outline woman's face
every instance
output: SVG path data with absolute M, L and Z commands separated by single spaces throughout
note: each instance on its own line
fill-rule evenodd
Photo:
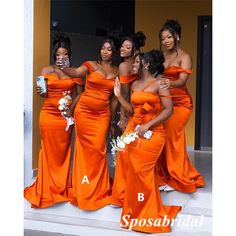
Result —
M 101 57 L 103 61 L 111 61 L 113 56 L 112 49 L 111 45 L 107 42 L 105 42 L 102 47 L 100 53 Z
M 120 50 L 120 56 L 124 58 L 127 58 L 132 56 L 132 46 L 133 46 L 132 42 L 128 41 L 130 40 L 125 40 L 122 44 Z
M 133 72 L 134 74 L 138 74 L 140 69 L 140 56 L 139 55 L 135 57 L 135 60 L 133 66 Z
M 173 36 L 170 32 L 169 30 L 166 30 L 162 32 L 162 36 L 161 38 L 162 44 L 165 48 L 167 50 L 172 50 L 175 46 L 175 40 Z
M 62 48 L 58 48 L 56 52 L 56 60 L 64 58 L 62 59 L 67 58 L 69 57 L 69 55 L 67 49 L 60 47 Z

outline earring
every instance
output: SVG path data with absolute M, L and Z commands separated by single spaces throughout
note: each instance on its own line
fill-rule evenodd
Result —
M 158 69 L 153 75 L 155 77 L 157 77 L 158 73 Z

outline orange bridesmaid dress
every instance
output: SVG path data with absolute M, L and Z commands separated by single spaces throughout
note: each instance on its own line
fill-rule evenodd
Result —
M 173 188 L 179 191 L 188 193 L 195 192 L 197 187 L 202 187 L 205 185 L 204 180 L 200 173 L 196 170 L 189 160 L 186 148 L 185 133 L 184 129 L 191 115 L 193 106 L 191 97 L 186 87 L 182 88 L 170 88 L 174 109 L 172 116 L 167 119 L 164 123 L 167 135 L 167 139 L 165 145 L 164 150 L 158 162 L 157 169 L 156 169 L 160 179 L 159 185 L 167 184 Z M 184 69 L 174 66 L 165 69 L 163 74 L 165 78 L 172 80 L 177 80 L 182 72 L 190 74 L 193 71 Z
M 159 124 L 151 127 L 150 129 L 153 133 L 151 139 L 148 140 L 141 137 L 128 145 L 127 144 L 125 150 L 128 164 L 127 179 L 126 185 L 124 205 L 121 217 L 121 227 L 128 228 L 137 231 L 148 233 L 154 233 L 169 232 L 171 231 L 170 224 L 165 224 L 164 221 L 165 218 L 169 219 L 170 221 L 176 217 L 177 213 L 181 210 L 181 206 L 163 206 L 159 190 L 157 187 L 157 177 L 155 173 L 155 168 L 158 158 L 159 158 L 164 146 L 166 136 L 163 124 Z M 134 132 L 135 127 L 140 124 L 144 124 L 158 116 L 161 111 L 161 105 L 159 96 L 155 93 L 146 91 L 134 91 L 131 97 L 131 101 L 134 108 L 134 114 L 129 128 Z M 157 219 L 164 223 L 156 226 L 154 222 Z M 137 219 L 139 223 L 135 225 L 131 225 L 133 220 Z M 140 194 L 144 197 L 139 198 Z
M 48 94 L 44 101 L 40 114 L 39 121 L 41 140 L 41 145 L 39 153 L 38 170 L 38 174 L 36 180 L 31 186 L 24 189 L 24 196 L 32 205 L 32 207 L 39 208 L 45 208 L 59 202 L 69 201 L 68 192 L 71 182 L 69 172 L 70 166 L 71 144 L 71 138 L 72 128 L 65 132 L 66 124 L 66 119 L 61 114 L 61 112 L 58 108 L 58 102 L 63 96 L 63 91 L 73 91 L 75 84 L 84 84 L 81 78 L 71 78 L 59 79 L 56 74 L 45 74 L 44 77 L 47 78 L 47 86 Z
M 126 152 L 120 151 L 117 154 L 116 160 L 116 164 L 114 177 L 112 189 L 112 204 L 119 206 L 123 206 L 125 189 L 126 189 L 127 169 L 128 168 L 125 153 Z M 131 88 L 131 86 L 134 81 L 138 79 L 138 75 L 136 74 L 128 74 L 130 75 L 126 75 L 120 76 L 120 83 L 123 84 L 129 84 Z M 127 127 L 124 133 L 124 134 L 130 131 L 129 127 L 131 123 L 132 117 L 133 116 L 130 116 L 128 122 Z
M 88 62 L 82 63 L 89 69 L 89 73 L 87 74 L 85 91 L 81 95 L 74 112 L 75 124 L 75 140 L 74 161 L 72 175 L 72 189 L 71 193 L 73 198 L 71 203 L 78 206 L 81 210 L 95 210 L 110 204 L 111 187 L 109 179 L 108 164 L 106 156 L 107 151 L 106 148 L 106 138 L 110 122 L 110 100 L 113 93 L 114 83 L 115 78 L 107 79 L 98 72 L 94 71 L 91 64 Z

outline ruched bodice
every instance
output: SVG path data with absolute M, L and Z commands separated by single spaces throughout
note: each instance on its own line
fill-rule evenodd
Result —
M 92 97 L 103 100 L 109 100 L 113 92 L 114 83 L 114 79 L 116 78 L 109 79 L 105 79 L 104 76 L 95 71 L 93 72 L 87 76 L 86 81 L 86 85 L 85 92 L 82 94 L 84 95 Z
M 42 108 L 42 110 L 48 110 L 53 111 L 59 115 L 61 115 L 61 113 L 58 108 L 58 102 L 63 96 L 63 92 L 66 91 L 70 91 L 72 96 L 73 94 L 73 89 L 75 85 L 76 84 L 83 85 L 83 80 L 80 78 L 69 78 L 59 79 L 58 75 L 56 74 L 45 74 L 44 76 L 47 80 L 47 96 L 44 101 Z
M 170 88 L 170 92 L 172 97 L 174 107 L 175 106 L 184 106 L 189 108 L 192 109 L 192 99 L 190 95 L 186 86 L 178 88 Z M 169 67 L 164 70 L 163 75 L 164 77 L 173 81 L 178 80 L 179 78 L 179 74 L 185 72 L 183 73 L 191 74 L 193 70 L 189 70 L 174 66 L 170 66 L 172 67 Z
M 143 91 L 134 91 L 131 97 L 131 102 L 134 108 L 134 110 L 133 121 L 135 125 L 147 123 L 149 121 L 155 118 L 161 111 L 161 104 L 159 95 L 153 92 Z M 156 127 L 163 129 L 163 125 L 161 123 L 160 125 L 151 127 L 151 130 L 158 128 Z
M 89 73 L 86 78 L 86 85 L 85 90 L 81 95 L 79 102 L 82 107 L 86 110 L 87 108 L 87 112 L 94 113 L 106 113 L 106 115 L 110 115 L 110 99 L 113 93 L 114 83 L 115 78 L 107 79 L 102 75 L 98 72 L 93 70 L 89 62 L 85 62 L 84 65 L 86 65 L 89 69 Z

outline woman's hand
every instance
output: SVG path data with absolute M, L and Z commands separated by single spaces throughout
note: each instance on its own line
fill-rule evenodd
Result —
M 163 89 L 167 89 L 171 87 L 171 80 L 170 79 L 162 78 L 160 81 L 160 88 Z
M 147 122 L 146 124 L 141 124 L 136 130 L 137 135 L 142 136 L 143 136 L 145 132 L 149 130 L 150 126 Z
M 37 94 L 41 96 L 42 97 L 46 97 L 46 93 L 43 93 L 43 91 L 41 87 L 40 86 L 36 86 L 36 90 Z
M 121 95 L 121 87 L 120 82 L 118 77 L 116 77 L 114 87 L 114 94 L 116 97 L 120 97 Z
M 118 126 L 122 131 L 123 132 L 124 132 L 127 126 L 127 120 L 125 119 L 126 120 L 121 120 L 118 122 Z
M 70 63 L 69 58 L 58 58 L 55 63 L 55 65 L 58 69 L 63 70 L 65 68 L 70 66 Z
M 113 137 L 115 133 L 115 128 L 116 130 L 115 125 L 114 123 L 110 123 L 109 132 L 110 136 Z
M 72 117 L 73 115 L 73 113 L 71 109 L 69 108 L 64 111 L 63 110 L 63 114 L 66 116 L 64 117 Z

